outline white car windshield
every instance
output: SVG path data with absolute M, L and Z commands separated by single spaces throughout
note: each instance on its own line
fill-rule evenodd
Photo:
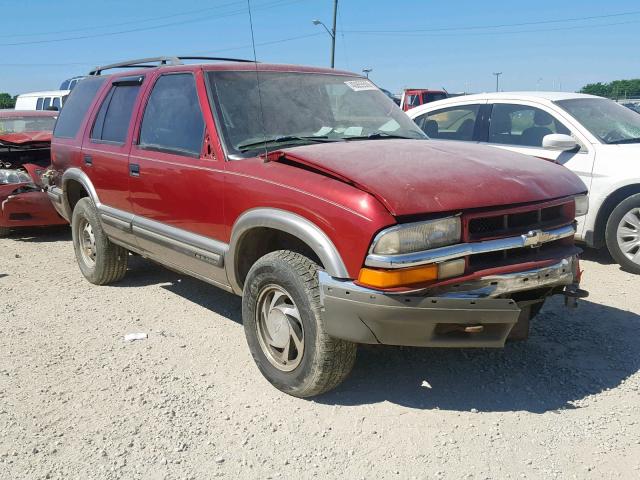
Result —
M 340 75 L 308 73 L 278 72 L 259 72 L 259 96 L 256 71 L 210 71 L 208 78 L 214 98 L 214 104 L 222 126 L 224 140 L 231 154 L 250 154 L 263 149 L 276 149 L 281 147 L 346 140 L 399 138 L 426 139 L 424 133 L 398 108 L 396 104 L 373 84 L 364 78 Z
M 633 111 L 613 101 L 602 98 L 577 98 L 567 100 L 555 101 L 558 105 L 570 114 L 603 143 L 608 144 L 640 143 L 640 114 Z

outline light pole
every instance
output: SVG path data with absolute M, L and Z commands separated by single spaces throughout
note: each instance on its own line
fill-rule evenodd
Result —
M 365 73 L 367 80 L 369 77 L 369 73 L 374 69 L 370 68 L 364 68 L 363 67 L 362 72 Z
M 496 92 L 499 92 L 499 78 L 501 74 L 502 76 L 502 72 L 495 72 L 492 74 L 496 76 Z
M 321 21 L 317 19 L 313 20 L 313 25 L 322 25 L 330 36 L 331 38 L 331 68 L 334 68 L 335 64 L 335 54 L 336 32 L 337 13 L 338 5 L 338 0 L 334 0 L 333 21 L 333 25 L 331 30 Z

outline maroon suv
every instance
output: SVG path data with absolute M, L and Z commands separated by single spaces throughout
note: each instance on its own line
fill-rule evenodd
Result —
M 313 396 L 337 386 L 353 367 L 357 343 L 444 347 L 502 347 L 507 337 L 526 338 L 529 322 L 549 295 L 564 294 L 571 300 L 585 293 L 579 290 L 578 250 L 573 243 L 576 198 L 587 193 L 584 184 L 564 167 L 495 149 L 430 140 L 388 97 L 364 77 L 336 70 L 236 61 L 187 65 L 177 57 L 127 62 L 98 68 L 74 88 L 56 123 L 52 147 L 54 171 L 48 193 L 60 213 L 72 222 L 73 242 L 80 271 L 92 284 L 104 285 L 124 277 L 130 251 L 242 296 L 243 320 L 249 348 L 260 370 L 275 387 L 295 396 Z M 104 70 L 120 68 L 126 71 L 104 76 Z

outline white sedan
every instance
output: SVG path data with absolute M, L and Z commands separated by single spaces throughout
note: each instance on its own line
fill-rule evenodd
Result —
M 495 146 L 562 164 L 580 176 L 590 190 L 588 214 L 579 218 L 577 239 L 594 248 L 607 247 L 612 256 L 625 270 L 640 274 L 640 115 L 608 99 L 584 94 L 553 92 L 502 92 L 456 97 L 423 105 L 406 112 L 429 137 L 437 139 L 473 142 Z

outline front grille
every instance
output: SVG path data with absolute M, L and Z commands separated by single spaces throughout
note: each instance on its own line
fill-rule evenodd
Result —
M 529 247 L 525 247 L 473 255 L 469 257 L 468 264 L 472 271 L 480 270 L 530 261 L 543 259 L 548 255 L 552 255 L 556 252 L 566 252 L 571 243 L 565 239 L 561 239 L 552 242 L 546 243 L 534 248 Z
M 534 207 L 529 210 L 479 215 L 469 218 L 467 224 L 468 240 L 474 241 L 511 236 L 525 233 L 531 230 L 552 228 L 568 224 L 573 220 L 574 211 L 572 201 L 559 204 Z

